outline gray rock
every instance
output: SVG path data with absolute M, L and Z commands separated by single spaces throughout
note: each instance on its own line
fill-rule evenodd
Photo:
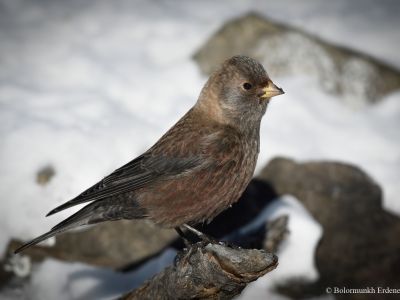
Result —
M 301 30 L 274 22 L 256 14 L 251 13 L 242 17 L 229 21 L 219 30 L 195 53 L 194 58 L 203 73 L 208 74 L 225 59 L 236 54 L 242 54 L 254 57 L 266 65 L 272 77 L 305 74 L 316 79 L 324 90 L 339 97 L 343 101 L 352 107 L 357 108 L 369 103 L 373 103 L 395 90 L 400 88 L 400 72 L 371 57 L 364 54 L 328 43 Z
M 36 246 L 28 249 L 22 253 L 31 257 L 33 261 L 41 261 L 47 257 L 51 257 L 66 261 L 78 261 L 93 265 L 113 268 L 118 269 L 145 259 L 158 253 L 177 237 L 174 230 L 160 228 L 148 222 L 142 220 L 140 221 L 124 221 L 106 222 L 83 230 L 70 232 L 57 236 L 55 246 L 50 247 L 46 246 Z M 14 240 L 10 244 L 8 248 L 10 253 L 23 243 Z
M 313 286 L 297 285 L 295 291 L 287 286 L 282 290 L 296 298 L 301 298 L 310 293 L 325 293 L 326 287 L 364 288 L 369 287 L 381 287 L 400 288 L 400 219 L 382 208 L 382 193 L 380 187 L 364 172 L 357 167 L 345 164 L 332 162 L 319 162 L 297 163 L 292 160 L 282 158 L 278 158 L 271 161 L 261 172 L 258 177 L 271 185 L 279 195 L 292 194 L 300 200 L 318 222 L 323 226 L 324 234 L 316 250 L 316 265 L 321 278 Z M 339 299 L 364 299 L 364 294 L 334 295 Z M 381 294 L 378 299 L 384 299 L 392 296 L 387 294 Z
M 266 223 L 266 231 L 267 233 L 263 244 L 263 248 L 268 252 L 277 253 L 280 246 L 282 242 L 286 239 L 290 232 L 288 228 L 289 216 L 287 215 L 282 215 Z

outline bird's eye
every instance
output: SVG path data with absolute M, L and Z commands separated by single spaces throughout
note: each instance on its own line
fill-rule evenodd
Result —
M 243 85 L 243 88 L 246 90 L 250 90 L 252 88 L 252 84 L 251 84 L 247 82 L 246 81 Z

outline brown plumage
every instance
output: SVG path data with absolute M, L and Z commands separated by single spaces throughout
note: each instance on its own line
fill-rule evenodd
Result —
M 261 119 L 265 112 L 270 98 L 284 92 L 272 83 L 261 64 L 250 58 L 243 56 L 234 56 L 223 63 L 221 67 L 212 74 L 202 90 L 197 102 L 156 144 L 143 154 L 117 170 L 73 199 L 51 211 L 49 215 L 78 204 L 91 202 L 76 213 L 54 227 L 48 232 L 17 249 L 17 252 L 57 234 L 78 226 L 112 220 L 148 218 L 162 226 L 178 228 L 183 225 L 209 221 L 238 199 L 248 184 L 254 172 L 259 150 L 259 133 Z

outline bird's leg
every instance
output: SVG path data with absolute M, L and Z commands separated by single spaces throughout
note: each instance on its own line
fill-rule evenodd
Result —
M 241 248 L 237 246 L 225 241 L 219 241 L 212 237 L 194 228 L 189 225 L 185 224 L 181 225 L 184 227 L 195 235 L 203 242 L 207 244 L 210 243 L 214 244 L 218 244 L 226 246 L 232 248 Z
M 184 232 L 181 227 L 175 227 L 176 231 L 183 240 L 186 247 L 188 248 L 192 245 L 196 243 L 193 239 L 194 235 L 204 243 L 219 243 L 215 239 L 190 226 L 186 224 L 184 224 L 181 226 L 188 230 L 188 232 Z M 188 234 L 190 232 L 192 235 Z
M 192 243 L 187 236 L 181 229 L 180 227 L 175 227 L 175 229 L 178 234 L 183 240 L 184 243 L 187 248 L 189 248 Z
M 211 237 L 192 227 L 187 224 L 183 224 L 183 228 L 184 227 L 188 230 L 194 234 L 203 241 L 209 243 L 216 243 L 217 241 Z

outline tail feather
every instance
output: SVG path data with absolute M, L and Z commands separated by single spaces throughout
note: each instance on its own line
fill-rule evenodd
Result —
M 64 227 L 56 229 L 53 229 L 48 232 L 43 234 L 36 238 L 24 244 L 18 248 L 14 251 L 15 254 L 19 253 L 24 250 L 41 242 L 49 238 L 68 230 L 73 228 L 77 226 L 66 226 Z
M 131 199 L 118 201 L 114 199 L 97 201 L 90 203 L 74 214 L 56 225 L 48 232 L 19 247 L 14 253 L 19 253 L 27 248 L 37 244 L 44 240 L 61 233 L 79 226 L 93 224 L 106 221 L 110 221 L 124 219 L 137 219 L 146 217 L 146 210 L 140 207 L 137 202 Z
M 52 230 L 56 230 L 61 229 L 65 227 L 71 226 L 75 224 L 79 224 L 77 226 L 90 224 L 89 223 L 90 219 L 94 217 L 96 214 L 96 210 L 92 207 L 95 202 L 84 207 L 80 210 L 62 221 L 53 227 Z
M 14 253 L 18 253 L 22 251 L 27 248 L 37 244 L 44 240 L 64 232 L 71 229 L 84 225 L 100 222 L 106 220 L 101 218 L 99 211 L 102 207 L 97 203 L 91 203 L 80 210 L 66 219 L 59 223 L 55 226 L 48 232 L 19 247 Z

